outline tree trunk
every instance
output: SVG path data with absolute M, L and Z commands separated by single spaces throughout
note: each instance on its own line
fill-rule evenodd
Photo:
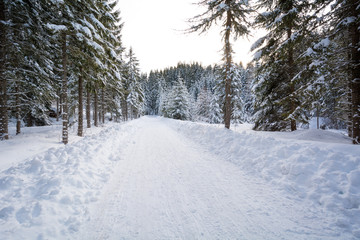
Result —
M 87 128 L 91 128 L 91 115 L 90 117 L 91 105 L 90 107 L 91 103 L 91 97 L 90 92 L 87 88 L 86 94 L 87 92 L 86 105 L 86 116 L 87 124 Z
M 317 129 L 320 129 L 320 123 L 319 119 L 320 115 L 320 110 L 318 106 L 317 109 L 317 119 L 316 117 L 317 121 Z
M 231 103 L 231 84 L 232 80 L 231 77 L 232 57 L 232 53 L 230 41 L 230 36 L 232 25 L 232 15 L 230 11 L 227 11 L 227 15 L 226 28 L 224 40 L 225 42 L 225 53 L 224 51 L 226 64 L 225 75 L 225 107 L 224 120 L 225 126 L 228 130 L 230 128 L 230 124 L 232 112 Z M 229 7 L 230 5 L 230 0 L 227 0 L 226 3 Z
M 101 106 L 102 118 L 102 122 L 104 125 L 105 121 L 105 92 L 104 88 L 106 87 L 102 88 L 102 93 L 101 100 L 102 98 L 101 102 L 102 100 Z
M 94 126 L 97 127 L 98 127 L 98 97 L 97 90 L 95 90 L 94 95 Z
M 127 121 L 128 119 L 128 104 L 126 100 L 126 97 L 125 100 L 122 101 L 123 109 L 123 115 L 124 117 L 123 116 L 124 121 Z
M 21 133 L 21 110 L 20 103 L 21 105 L 20 97 L 19 84 L 20 83 L 16 82 L 16 88 L 15 86 L 16 96 L 16 100 L 15 98 L 16 106 L 16 117 L 17 121 L 16 126 L 16 135 L 17 135 Z
M 350 73 L 348 76 L 348 86 L 347 101 L 348 99 L 347 107 L 348 105 L 347 114 L 348 118 L 347 121 L 347 125 L 348 135 L 351 139 L 353 136 L 353 122 L 352 115 L 353 117 L 352 100 L 352 83 Z M 348 71 L 351 72 L 350 68 Z
M 79 100 L 78 105 L 78 133 L 77 135 L 81 137 L 83 137 L 83 75 L 82 68 L 80 68 L 80 75 L 78 81 L 78 102 Z
M 67 46 L 67 34 L 63 32 L 62 37 L 62 60 L 63 68 L 62 89 L 62 120 L 63 124 L 62 135 L 62 142 L 65 144 L 69 143 L 68 142 L 68 116 L 67 95 Z
M 350 35 L 352 44 L 351 51 L 351 75 L 350 82 L 351 80 L 352 110 L 352 129 L 353 129 L 352 133 L 353 143 L 356 144 L 360 144 L 360 52 L 359 48 L 360 40 L 360 24 L 357 23 L 350 26 Z
M 59 94 L 57 90 L 56 104 L 56 121 L 59 121 L 59 96 L 58 98 Z
M 294 65 L 293 48 L 291 45 L 288 51 L 288 67 L 289 73 L 288 71 L 289 76 L 290 94 L 293 95 L 295 91 L 295 87 L 293 82 L 292 81 L 293 78 L 295 74 L 294 73 Z M 294 97 L 294 95 L 291 99 L 290 97 L 290 111 L 292 115 L 295 112 L 296 108 L 295 100 L 293 99 Z M 293 131 L 297 130 L 296 122 L 296 118 L 295 120 L 293 116 L 291 120 L 290 118 L 290 123 L 291 131 Z M 292 25 L 290 22 L 290 24 L 287 31 L 287 37 L 290 42 L 291 42 L 292 29 Z
M 5 27 L 3 23 L 4 22 L 6 21 L 5 10 L 5 4 L 3 0 L 0 0 L 0 21 L 2 22 L 0 25 L 0 140 L 5 139 L 6 141 L 9 137 L 8 132 L 8 115 L 7 84 L 7 80 L 5 74 L 5 61 L 6 38 L 6 34 L 5 36 L 6 31 Z

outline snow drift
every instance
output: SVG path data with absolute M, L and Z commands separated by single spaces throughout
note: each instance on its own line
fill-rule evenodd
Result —
M 334 133 L 319 130 L 301 131 L 296 133 L 280 134 L 282 138 L 269 137 L 268 133 L 244 131 L 240 133 L 234 131 L 205 124 L 167 120 L 163 121 L 171 121 L 172 127 L 176 129 L 179 133 L 183 134 L 204 146 L 210 151 L 235 164 L 253 176 L 259 176 L 286 192 L 322 207 L 324 211 L 334 211 L 338 217 L 333 224 L 350 232 L 356 237 L 360 237 L 360 147 L 349 144 L 339 143 L 326 143 L 335 141 Z M 338 140 L 344 143 L 344 136 L 338 135 Z M 302 141 L 290 139 L 299 137 Z M 303 141 L 307 139 L 319 141 Z
M 122 124 L 105 129 L 97 135 L 86 137 L 80 141 L 56 149 L 52 148 L 45 152 L 23 162 L 0 173 L 0 239 L 71 239 L 72 234 L 78 231 L 80 225 L 89 217 L 88 206 L 96 200 L 102 188 L 111 175 L 113 166 L 119 159 L 112 156 L 119 156 L 121 150 L 118 143 L 129 135 L 132 128 L 122 131 Z
M 327 131 L 308 131 L 292 133 L 275 133 L 255 132 L 248 130 L 237 132 L 212 125 L 179 121 L 160 118 L 144 118 L 124 124 L 107 127 L 98 134 L 87 137 L 62 147 L 46 149 L 49 145 L 42 142 L 33 142 L 32 144 L 44 144 L 45 152 L 15 164 L 11 167 L 0 172 L 0 239 L 73 239 L 82 227 L 92 217 L 89 211 L 98 201 L 110 179 L 115 174 L 114 169 L 123 160 L 123 151 L 129 146 L 137 150 L 133 137 L 134 133 L 140 138 L 145 136 L 141 135 L 139 126 L 151 127 L 161 123 L 165 125 L 164 129 L 170 127 L 183 136 L 181 139 L 201 145 L 201 149 L 207 150 L 210 155 L 215 154 L 220 163 L 224 160 L 228 161 L 254 180 L 262 178 L 284 192 L 284 197 L 293 197 L 325 212 L 331 212 L 324 225 L 334 229 L 342 237 L 351 235 L 355 239 L 360 237 L 360 148 L 350 144 L 348 140 Z M 0 151 L 8 148 L 7 144 L 0 144 Z M 161 146 L 153 151 L 160 151 Z M 1 157 L 8 156 L 2 153 Z

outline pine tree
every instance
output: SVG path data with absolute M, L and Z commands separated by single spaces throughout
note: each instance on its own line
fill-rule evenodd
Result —
M 348 118 L 349 132 L 349 136 L 353 138 L 353 144 L 360 144 L 360 0 L 344 0 L 342 1 L 338 0 L 334 2 L 326 1 L 324 2 L 328 4 L 332 4 L 331 10 L 328 16 L 331 24 L 334 27 L 331 32 L 331 37 L 339 42 L 341 47 L 337 49 L 337 53 L 342 53 L 346 55 L 343 62 L 342 67 L 338 69 L 347 74 L 347 82 L 349 110 Z M 341 57 L 343 55 L 337 55 Z
M 132 48 L 130 48 L 127 56 L 128 60 L 126 65 L 127 71 L 126 83 L 125 85 L 126 87 L 124 96 L 124 100 L 126 103 L 126 108 L 127 108 L 125 112 L 129 114 L 126 118 L 130 117 L 132 119 L 137 117 L 142 114 L 144 98 L 144 95 L 140 80 L 140 76 L 139 63 L 133 52 Z
M 302 42 L 307 33 L 307 22 L 311 19 L 307 14 L 310 8 L 309 2 L 296 0 L 286 1 L 276 1 L 262 0 L 258 2 L 258 9 L 264 9 L 265 11 L 257 16 L 255 22 L 256 26 L 265 28 L 268 32 L 265 36 L 261 38 L 253 45 L 252 49 L 258 49 L 254 56 L 256 60 L 261 60 L 261 65 L 258 69 L 258 79 L 255 90 L 257 91 L 256 122 L 255 129 L 270 130 L 283 130 L 288 128 L 292 131 L 297 130 L 296 122 L 302 114 L 300 106 L 301 102 L 296 93 L 298 86 L 302 84 L 298 74 L 301 70 L 301 66 L 295 61 L 304 47 Z
M 183 80 L 179 75 L 177 83 L 174 85 L 168 97 L 168 100 L 166 108 L 166 112 L 169 117 L 174 119 L 185 120 L 190 120 L 191 118 L 191 106 L 190 97 L 187 89 L 184 84 Z
M 241 66 L 234 65 L 232 71 L 232 80 L 233 78 L 232 85 L 232 110 L 233 108 L 231 119 L 233 123 L 238 124 L 243 122 L 245 118 L 244 105 L 244 89 L 245 85 L 244 81 L 245 73 L 245 69 Z
M 144 103 L 145 107 L 145 114 L 150 115 L 158 115 L 159 113 L 159 102 L 161 85 L 160 84 L 162 76 L 157 72 L 155 72 L 151 71 L 148 77 L 146 82 L 144 91 L 145 101 Z
M 247 21 L 248 15 L 251 11 L 249 8 L 248 1 L 228 0 L 211 0 L 213 1 L 204 0 L 198 4 L 204 6 L 208 9 L 205 13 L 197 16 L 193 19 L 194 25 L 190 29 L 191 33 L 196 31 L 205 32 L 209 30 L 214 23 L 215 25 L 218 20 L 222 21 L 224 48 L 225 72 L 225 103 L 224 120 L 226 128 L 230 128 L 230 121 L 232 113 L 231 104 L 231 84 L 232 80 L 231 76 L 232 60 L 232 46 L 230 40 L 230 36 L 232 32 L 235 34 L 235 38 L 249 34 L 248 25 L 249 27 L 249 22 Z
M 5 8 L 6 0 L 0 0 L 0 33 L 1 31 L 0 38 L 0 139 L 9 139 L 8 132 L 8 103 L 7 84 L 8 86 L 7 78 L 5 73 L 6 69 L 6 55 L 5 51 L 8 47 L 8 43 L 5 32 L 7 32 L 6 28 L 7 18 L 7 14 Z
M 212 95 L 210 91 L 205 87 L 204 88 L 200 93 L 199 93 L 196 104 L 196 119 L 199 121 L 206 122 L 210 122 L 210 117 L 211 109 L 210 111 L 211 105 L 211 99 Z
M 212 95 L 210 100 L 209 117 L 210 123 L 216 124 L 223 123 L 223 114 L 222 109 L 220 103 L 221 101 L 218 93 L 215 91 Z
M 17 121 L 17 126 L 16 133 L 19 134 L 21 130 L 21 124 L 25 112 L 31 126 L 35 120 L 36 124 L 48 124 L 48 118 L 47 114 L 51 101 L 54 96 L 52 79 L 51 78 L 53 65 L 48 52 L 49 43 L 47 39 L 47 32 L 42 23 L 42 18 L 45 6 L 41 0 L 35 0 L 31 2 L 25 1 L 1 1 L 1 13 L 3 19 L 0 23 L 2 30 L 1 39 L 2 43 L 1 58 L 2 65 L 1 76 L 3 88 L 1 90 L 6 94 L 1 94 L 0 99 L 4 99 L 3 107 L 0 116 L 2 120 L 7 119 L 6 121 L 2 121 L 2 125 L 7 129 L 7 123 L 10 113 L 16 117 Z M 6 133 L 4 138 L 9 137 Z

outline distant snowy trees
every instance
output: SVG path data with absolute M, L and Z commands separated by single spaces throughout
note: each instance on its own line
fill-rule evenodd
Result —
M 248 35 L 250 33 L 249 28 L 250 24 L 248 20 L 249 14 L 251 11 L 248 1 L 230 0 L 213 0 L 211 1 L 205 0 L 200 2 L 199 5 L 203 6 L 207 9 L 203 14 L 196 16 L 192 20 L 192 24 L 193 24 L 189 30 L 191 32 L 206 32 L 219 21 L 222 21 L 224 48 L 223 46 L 224 54 L 224 89 L 225 93 L 224 106 L 224 122 L 226 128 L 230 128 L 230 124 L 232 115 L 232 87 L 233 76 L 232 72 L 234 67 L 233 65 L 232 56 L 233 52 L 230 40 L 232 33 L 235 39 L 239 37 Z
M 121 40 L 122 25 L 119 11 L 116 7 L 116 1 L 90 1 L 86 0 L 72 1 L 68 0 L 60 1 L 47 1 L 43 0 L 23 1 L 0 0 L 0 139 L 9 139 L 8 124 L 10 120 L 17 119 L 17 135 L 21 130 L 21 125 L 32 126 L 49 124 L 49 114 L 63 121 L 62 142 L 66 144 L 68 140 L 68 127 L 78 122 L 78 135 L 83 136 L 83 112 L 85 112 L 87 127 L 91 127 L 91 121 L 96 126 L 105 121 L 105 114 L 109 114 L 109 119 L 119 120 L 122 115 L 121 102 L 128 102 L 130 118 L 138 117 L 142 112 L 143 92 L 139 78 L 140 72 L 137 66 L 137 61 L 132 50 L 124 57 L 125 50 Z
M 144 86 L 145 92 L 145 113 L 151 115 L 159 115 L 176 119 L 198 121 L 213 123 L 224 123 L 224 77 L 224 67 L 218 66 L 204 68 L 199 63 L 187 64 L 179 63 L 178 66 L 165 69 L 161 71 L 151 71 Z M 252 114 L 250 109 L 253 109 L 244 103 L 252 104 L 252 96 L 250 88 L 252 79 L 248 77 L 248 70 L 246 70 L 240 65 L 235 64 L 232 70 L 233 78 L 231 95 L 233 96 L 231 104 L 234 109 L 231 119 L 232 123 L 249 122 Z

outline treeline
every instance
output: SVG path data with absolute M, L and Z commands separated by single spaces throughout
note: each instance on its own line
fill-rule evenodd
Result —
M 49 114 L 59 119 L 60 115 L 63 122 L 63 143 L 68 143 L 68 125 L 78 122 L 78 135 L 83 136 L 83 111 L 86 116 L 87 127 L 91 127 L 91 123 L 96 126 L 104 121 L 107 113 L 110 119 L 118 120 L 138 117 L 141 113 L 142 109 L 143 96 L 140 81 L 140 72 L 137 60 L 132 49 L 126 50 L 121 42 L 121 32 L 122 28 L 120 12 L 116 7 L 116 1 L 98 0 L 59 1 L 55 0 L 33 0 L 29 1 L 13 0 L 0 0 L 0 131 L 0 138 L 5 140 L 9 138 L 8 127 L 9 119 L 16 119 L 17 125 L 16 134 L 20 134 L 22 123 L 28 126 L 49 124 Z
M 145 101 L 144 104 L 144 113 L 150 115 L 158 115 L 171 118 L 184 120 L 201 121 L 211 123 L 224 123 L 224 105 L 225 97 L 224 95 L 223 66 L 212 66 L 204 67 L 197 63 L 188 64 L 180 63 L 175 67 L 171 67 L 163 70 L 150 72 L 146 82 L 144 84 Z M 231 104 L 233 109 L 231 119 L 233 123 L 251 122 L 253 96 L 250 89 L 251 86 L 252 72 L 251 68 L 247 70 L 241 65 L 234 65 L 232 72 L 233 76 L 232 87 L 232 100 Z
M 156 115 L 183 120 L 198 121 L 212 123 L 224 123 L 225 100 L 224 81 L 224 66 L 217 65 L 204 67 L 198 63 L 187 64 L 183 63 L 179 63 L 176 67 L 167 68 L 163 70 L 151 71 L 143 83 L 144 94 L 145 98 L 144 103 L 144 114 L 149 115 Z M 290 124 L 284 126 L 284 128 L 277 128 L 278 124 L 282 126 L 277 119 L 261 124 L 264 115 L 269 114 L 268 118 L 275 116 L 268 113 L 261 115 L 266 109 L 261 106 L 265 98 L 270 97 L 268 93 L 261 88 L 261 84 L 266 85 L 266 82 L 260 83 L 263 78 L 261 73 L 262 67 L 258 62 L 255 66 L 251 64 L 245 67 L 240 64 L 234 64 L 232 69 L 231 106 L 232 110 L 231 121 L 232 124 L 244 123 L 254 123 L 254 130 L 262 130 L 275 131 L 290 130 Z M 320 97 L 323 104 L 320 112 L 318 105 L 319 99 L 315 98 L 308 94 L 303 101 L 310 102 L 302 107 L 303 118 L 296 120 L 297 125 L 304 127 L 308 126 L 311 119 L 318 119 L 318 128 L 345 129 L 347 124 L 345 103 L 340 101 L 342 96 L 344 102 L 346 95 L 339 95 L 339 91 L 345 91 L 345 85 L 343 89 L 336 88 L 325 81 L 324 83 L 328 90 Z M 280 109 L 281 103 L 272 105 L 275 115 Z M 288 97 L 284 91 L 284 100 Z

